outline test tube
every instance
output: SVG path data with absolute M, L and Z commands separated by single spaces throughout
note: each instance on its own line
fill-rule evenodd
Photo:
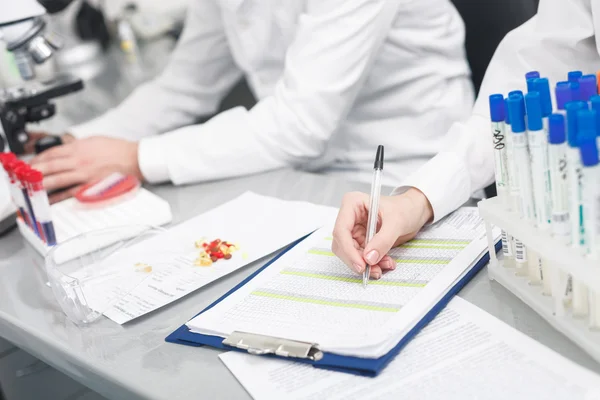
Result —
M 554 237 L 565 245 L 569 245 L 571 240 L 571 225 L 569 219 L 568 184 L 567 175 L 567 150 L 565 124 L 565 117 L 561 114 L 552 114 L 549 118 L 549 140 L 548 153 L 549 159 L 552 194 L 552 222 L 551 226 Z M 554 297 L 555 307 L 556 312 L 560 315 L 564 314 L 564 304 L 570 302 L 570 291 L 569 276 L 557 267 L 554 266 L 553 280 L 552 285 L 552 293 Z
M 6 166 L 6 170 L 8 174 L 10 179 L 11 195 L 14 203 L 17 207 L 22 218 L 26 225 L 33 229 L 32 221 L 27 204 L 25 200 L 23 192 L 20 187 L 20 183 L 16 174 L 15 169 L 22 167 L 25 163 L 19 160 L 9 161 Z
M 515 167 L 515 171 L 519 193 L 520 205 L 520 214 L 527 223 L 535 224 L 535 215 L 529 156 L 527 145 L 525 117 L 525 108 L 523 96 L 519 94 L 512 94 L 508 100 L 508 110 L 510 115 L 512 136 L 511 137 L 513 147 Z M 520 240 L 515 237 L 515 258 L 517 270 L 517 275 L 527 276 L 527 271 L 528 251 Z
M 540 230 L 548 230 L 549 226 L 547 222 L 550 217 L 546 211 L 546 186 L 547 172 L 545 168 L 546 161 L 545 136 L 543 128 L 541 102 L 539 92 L 529 92 L 525 97 L 528 130 L 527 135 L 531 164 L 531 177 L 534 196 L 533 195 L 536 221 L 535 223 Z M 529 267 L 529 279 L 532 284 L 540 284 L 543 278 L 539 260 L 535 260 L 530 256 Z
M 5 182 L 9 189 L 10 196 L 13 203 L 16 208 L 17 217 L 27 224 L 28 223 L 23 209 L 24 205 L 22 199 L 22 194 L 15 192 L 15 183 L 13 178 L 11 169 L 12 165 L 17 163 L 17 159 L 15 153 L 0 153 L 0 162 L 3 168 L 5 177 L 4 178 Z
M 600 198 L 600 188 L 598 184 L 600 181 L 600 168 L 598 156 L 598 149 L 596 143 L 595 118 L 595 111 L 591 110 L 579 111 L 579 124 L 580 128 L 579 133 L 580 137 L 579 140 L 583 174 L 582 182 L 583 204 L 583 211 L 585 231 L 585 242 L 584 246 L 587 257 L 593 260 L 599 260 L 598 246 L 600 245 L 598 238 L 597 224 L 600 213 L 598 209 Z M 596 329 L 600 328 L 600 301 L 599 292 L 590 289 L 589 294 L 589 323 L 591 328 Z
M 542 158 L 542 165 L 544 177 L 544 219 L 540 228 L 547 231 L 551 230 L 552 203 L 552 190 L 550 174 L 550 168 L 548 156 L 549 118 L 552 113 L 553 108 L 550 90 L 550 84 L 548 78 L 537 78 L 534 82 L 536 92 L 538 92 L 540 97 L 543 132 L 541 140 L 542 150 L 541 154 Z M 552 295 L 553 291 L 553 277 L 557 274 L 552 264 L 551 260 L 541 258 L 540 256 L 539 261 L 542 272 L 543 294 L 548 295 Z
M 570 89 L 571 93 L 572 101 L 581 101 L 583 98 L 581 91 L 581 87 L 579 83 L 580 82 L 570 82 Z
M 565 81 L 561 82 L 558 82 L 555 88 L 555 94 L 557 106 L 557 112 L 561 114 L 566 115 L 565 107 L 567 103 L 573 101 L 570 88 L 570 83 Z
M 579 80 L 580 90 L 581 96 L 581 100 L 586 102 L 590 101 L 591 97 L 598 94 L 597 89 L 597 83 L 595 75 L 583 75 Z
M 568 72 L 568 81 L 571 82 L 578 82 L 579 78 L 584 75 L 583 74 L 582 71 L 581 71 L 575 70 L 577 71 L 572 71 Z
M 31 229 L 35 232 L 38 237 L 42 238 L 38 223 L 31 201 L 27 187 L 26 175 L 30 169 L 29 165 L 23 163 L 14 169 L 15 178 L 19 188 L 23 196 L 30 221 L 30 225 Z
M 578 112 L 587 108 L 585 102 L 571 102 L 565 105 L 567 116 L 567 168 L 569 188 L 569 211 L 571 226 L 571 245 L 575 248 L 581 250 L 583 242 L 583 222 L 581 181 L 582 177 L 582 167 L 579 148 L 578 137 Z M 573 315 L 577 317 L 585 317 L 588 312 L 588 302 L 587 289 L 583 282 L 572 279 L 572 299 Z
M 497 194 L 503 206 L 508 209 L 510 200 L 509 195 L 508 167 L 506 138 L 507 134 L 505 124 L 505 104 L 503 94 L 494 94 L 489 97 L 489 104 L 490 108 L 492 137 L 494 149 L 495 163 L 495 170 Z M 512 249 L 512 243 L 507 233 L 502 230 L 502 245 L 505 267 L 514 267 L 514 253 Z
M 48 246 L 52 246 L 56 245 L 56 237 L 51 214 L 51 211 L 47 194 L 43 184 L 43 174 L 39 171 L 32 169 L 27 172 L 26 179 L 28 184 L 28 188 L 30 192 L 31 202 L 34 209 L 39 226 L 46 243 Z
M 596 113 L 596 121 L 597 145 L 600 149 L 600 95 L 595 95 L 590 98 L 590 101 L 591 109 L 595 111 Z

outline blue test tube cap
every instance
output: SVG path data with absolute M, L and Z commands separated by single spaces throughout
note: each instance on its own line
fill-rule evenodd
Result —
M 578 82 L 579 78 L 583 75 L 582 71 L 572 71 L 568 72 L 568 81 L 571 82 Z
M 501 122 L 505 121 L 505 111 L 504 96 L 501 94 L 493 94 L 489 96 L 489 103 L 491 119 L 492 122 Z
M 504 101 L 504 107 L 505 119 L 505 123 L 508 125 L 510 125 L 510 118 L 508 110 L 508 98 L 505 98 Z
M 569 82 L 564 81 L 562 82 L 558 82 L 555 88 L 555 93 L 557 104 L 557 109 L 561 110 L 565 110 L 565 105 L 570 102 L 573 101 L 571 93 L 570 84 Z
M 526 113 L 526 110 L 524 100 L 524 93 L 520 90 L 516 90 L 509 92 L 509 93 L 508 97 L 510 98 L 512 96 L 517 96 L 521 98 L 522 99 L 521 103 L 523 115 L 527 114 Z
M 532 79 L 540 78 L 540 73 L 537 71 L 530 71 L 525 74 L 525 78 L 526 80 L 530 79 L 534 78 Z
M 539 78 L 534 80 L 535 89 L 540 95 L 541 104 L 542 110 L 542 116 L 547 117 L 551 114 L 553 109 L 552 105 L 552 101 L 550 91 L 550 86 L 549 82 L 547 78 Z
M 595 138 L 586 137 L 581 139 L 580 150 L 581 160 L 584 167 L 591 167 L 596 166 L 599 162 L 599 157 L 597 144 Z
M 527 126 L 530 131 L 538 131 L 543 129 L 542 116 L 542 108 L 540 95 L 536 90 L 525 95 L 525 99 L 527 120 Z
M 511 125 L 513 133 L 524 133 L 526 129 L 525 118 L 525 112 L 524 99 L 522 95 L 514 94 L 508 97 L 508 110 L 510 117 Z
M 595 95 L 590 98 L 590 101 L 592 110 L 596 111 L 596 129 L 597 135 L 599 135 L 600 137 L 600 95 Z
M 526 80 L 527 90 L 527 92 L 537 91 L 536 90 L 535 82 L 536 78 L 530 78 Z
M 591 97 L 598 94 L 597 89 L 597 80 L 595 75 L 583 75 L 579 80 L 580 89 L 581 95 L 581 100 L 585 101 L 589 101 Z
M 596 135 L 596 111 L 586 109 L 582 109 L 577 112 L 577 123 L 578 139 L 580 142 L 583 138 L 592 137 L 595 141 Z
M 557 145 L 566 142 L 565 121 L 565 117 L 561 114 L 553 114 L 549 116 L 549 143 Z
M 583 100 L 581 91 L 581 87 L 579 83 L 580 82 L 570 82 L 570 87 L 572 100 L 575 101 L 579 101 Z
M 566 104 L 565 107 L 567 115 L 567 137 L 568 145 L 573 148 L 578 146 L 578 141 L 577 143 L 578 135 L 578 120 L 577 115 L 578 111 L 584 109 L 583 103 L 574 101 Z

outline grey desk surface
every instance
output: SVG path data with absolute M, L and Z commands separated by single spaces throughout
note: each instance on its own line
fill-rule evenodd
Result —
M 249 398 L 243 389 L 217 358 L 218 351 L 206 348 L 194 348 L 164 343 L 165 336 L 263 264 L 265 260 L 250 265 L 202 289 L 175 303 L 125 326 L 119 326 L 107 320 L 102 321 L 85 329 L 78 328 L 69 322 L 54 303 L 50 289 L 44 286 L 40 265 L 43 260 L 14 232 L 0 242 L 0 334 L 20 347 L 110 399 L 153 399 L 216 398 Z M 289 170 L 280 171 L 234 180 L 177 188 L 170 186 L 155 187 L 151 189 L 170 202 L 173 208 L 176 223 L 209 209 L 248 190 L 285 199 L 299 199 L 332 206 L 338 205 L 343 194 L 350 190 L 365 190 L 364 185 L 341 181 L 335 178 Z M 587 367 L 600 372 L 600 366 L 547 324 L 530 309 L 497 284 L 489 281 L 484 270 L 461 292 L 461 296 L 553 349 Z
M 0 239 L 0 335 L 35 356 L 110 399 L 157 399 L 216 398 L 241 399 L 250 398 L 217 357 L 218 351 L 207 348 L 192 348 L 164 343 L 164 337 L 263 264 L 266 260 L 254 263 L 200 290 L 173 304 L 123 327 L 106 320 L 84 329 L 77 328 L 65 318 L 54 301 L 50 289 L 43 284 L 42 259 L 24 241 L 16 231 Z M 342 195 L 349 190 L 368 190 L 364 185 L 341 181 L 335 178 L 289 170 L 281 170 L 266 174 L 226 181 L 177 188 L 170 186 L 152 187 L 153 191 L 171 203 L 176 223 L 208 210 L 248 190 L 285 199 L 298 199 L 331 206 L 339 205 Z M 483 270 L 459 295 L 556 351 L 590 369 L 600 372 L 600 366 L 515 297 L 497 284 L 488 280 Z M 72 122 L 80 122 L 112 106 L 126 95 L 127 90 L 115 91 L 119 84 L 118 72 L 108 60 L 108 66 L 102 74 L 88 83 L 86 91 L 58 101 L 59 115 L 53 122 L 57 130 L 64 129 L 60 117 Z

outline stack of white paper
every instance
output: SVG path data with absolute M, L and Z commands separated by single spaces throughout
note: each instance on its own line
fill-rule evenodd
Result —
M 442 313 L 419 334 L 407 346 L 377 378 L 369 378 L 318 369 L 309 365 L 283 360 L 277 360 L 234 352 L 224 353 L 220 358 L 255 400 L 285 399 L 308 400 L 330 399 L 335 400 L 398 400 L 436 400 L 440 399 L 453 400 L 473 399 L 488 400 L 520 400 L 543 399 L 570 400 L 595 400 L 600 398 L 600 377 L 566 359 L 460 298 L 455 298 Z
M 235 331 L 260 334 L 318 344 L 323 351 L 369 358 L 377 358 L 389 352 L 441 299 L 485 252 L 487 248 L 483 224 L 475 208 L 463 208 L 442 221 L 424 230 L 411 242 L 389 252 L 397 262 L 397 268 L 376 281 L 371 281 L 366 289 L 361 286 L 361 279 L 331 253 L 331 227 L 323 228 L 301 243 L 243 287 L 208 311 L 189 321 L 187 325 L 193 332 L 226 337 Z
M 77 272 L 73 277 L 80 280 L 89 306 L 116 322 L 122 324 L 161 307 L 186 295 L 250 263 L 268 255 L 318 228 L 335 217 L 337 209 L 304 202 L 291 202 L 263 196 L 249 192 L 210 211 L 185 222 L 164 233 L 117 253 L 111 257 Z M 203 239 L 209 241 L 218 239 L 236 244 L 239 248 L 229 260 L 222 259 L 209 266 L 198 266 L 195 262 L 201 250 L 195 247 L 195 242 Z M 148 276 L 140 282 L 139 275 L 148 265 Z

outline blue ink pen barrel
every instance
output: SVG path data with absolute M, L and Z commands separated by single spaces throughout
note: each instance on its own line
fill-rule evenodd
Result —
M 525 117 L 525 108 L 523 95 L 517 94 L 511 94 L 508 100 L 508 109 L 510 116 L 512 137 L 511 138 L 514 156 L 514 166 L 520 202 L 520 214 L 525 223 L 535 225 L 535 215 L 530 167 L 530 159 L 527 144 Z M 528 275 L 527 267 L 528 257 L 527 250 L 521 241 L 515 237 L 515 263 L 517 270 L 517 275 L 524 276 Z
M 580 130 L 580 148 L 583 171 L 582 187 L 583 199 L 585 235 L 585 242 L 584 246 L 587 257 L 595 261 L 599 260 L 599 248 L 600 242 L 598 236 L 598 226 L 600 214 L 599 206 L 600 196 L 600 167 L 598 157 L 598 149 L 596 143 L 596 131 Z M 589 324 L 592 329 L 600 329 L 600 293 L 590 290 L 588 294 L 589 302 Z M 587 118 L 595 118 L 595 113 L 595 111 L 586 111 L 579 112 L 594 114 L 593 116 Z
M 505 104 L 503 94 L 494 94 L 489 97 L 492 139 L 494 148 L 495 166 L 495 173 L 497 194 L 505 209 L 510 209 L 510 201 L 506 136 L 507 136 L 505 121 Z M 512 247 L 512 242 L 506 232 L 502 230 L 502 245 L 505 267 L 514 267 L 514 253 Z
M 56 245 L 56 239 L 47 192 L 44 188 L 43 181 L 43 174 L 39 171 L 31 169 L 27 174 L 26 177 L 32 205 L 36 214 L 36 217 L 47 245 L 52 246 Z

